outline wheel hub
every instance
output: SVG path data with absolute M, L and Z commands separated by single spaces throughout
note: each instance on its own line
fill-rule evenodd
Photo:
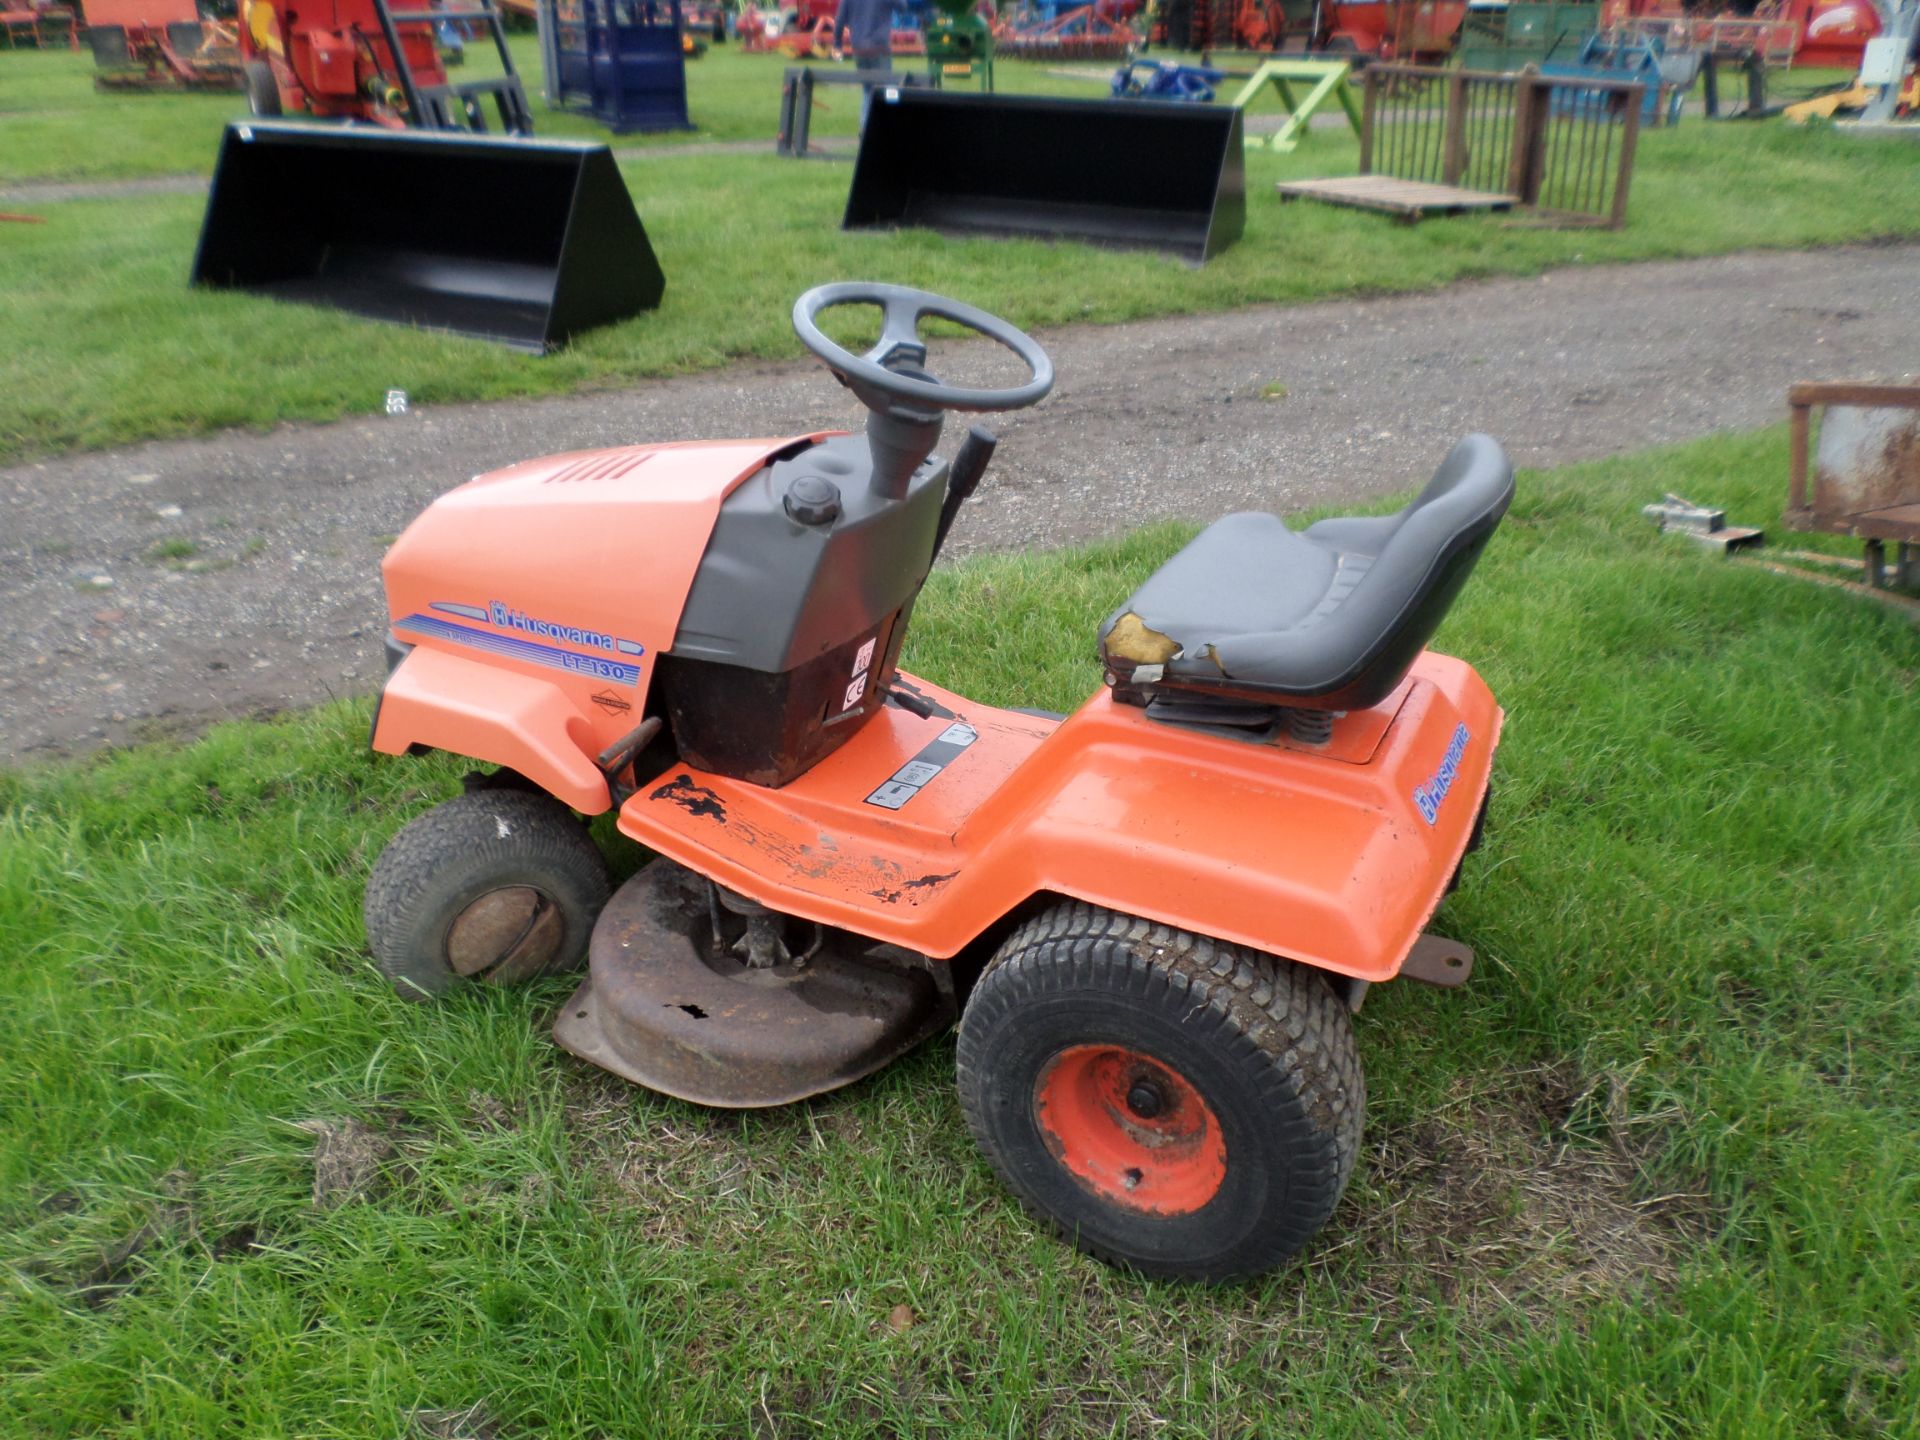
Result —
M 1139 1080 L 1134 1083 L 1127 1093 L 1127 1106 L 1135 1116 L 1144 1119 L 1156 1118 L 1164 1108 L 1165 1098 L 1157 1086 L 1146 1080 Z
M 1131 1211 L 1168 1218 L 1197 1212 L 1212 1201 L 1226 1178 L 1226 1148 L 1217 1117 L 1194 1084 L 1148 1055 L 1115 1045 L 1092 1045 L 1067 1048 L 1050 1061 L 1035 1084 L 1034 1105 L 1039 1132 L 1049 1151 L 1078 1184 L 1102 1200 Z
M 540 890 L 528 885 L 498 887 L 469 902 L 448 928 L 446 944 L 448 966 L 462 976 L 482 978 L 491 983 L 510 983 L 539 974 L 554 958 L 563 939 L 565 927 L 561 910 Z

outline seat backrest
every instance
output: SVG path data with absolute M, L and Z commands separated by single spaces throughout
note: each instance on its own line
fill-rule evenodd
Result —
M 1394 688 L 1440 624 L 1511 501 L 1514 491 L 1513 470 L 1498 442 L 1483 434 L 1472 434 L 1457 443 L 1426 487 L 1402 512 L 1346 604 L 1356 630 L 1373 632 L 1380 638 L 1359 661 L 1353 680 L 1359 691 L 1347 697 L 1350 709 L 1376 702 Z
M 1445 557 L 1465 545 L 1477 534 L 1490 533 L 1507 508 L 1513 494 L 1512 468 L 1498 443 L 1484 434 L 1471 434 L 1457 443 L 1421 492 L 1400 513 L 1391 536 L 1377 552 L 1369 580 L 1379 576 L 1382 569 L 1411 585 L 1415 582 L 1401 567 L 1422 557 Z
M 98 25 L 88 28 L 86 35 L 97 65 L 105 68 L 128 66 L 131 61 L 126 29 L 119 25 Z

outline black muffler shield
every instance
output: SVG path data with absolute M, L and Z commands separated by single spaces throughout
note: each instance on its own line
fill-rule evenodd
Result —
M 456 332 L 540 353 L 585 330 L 658 307 L 664 288 L 663 274 L 608 147 L 603 144 L 291 122 L 229 124 L 224 137 L 191 276 L 193 284 L 246 289 L 280 299 L 330 306 L 373 318 Z
M 1071 238 L 1107 245 L 1162 250 L 1200 264 L 1236 241 L 1244 227 L 1245 195 L 1241 113 L 1232 107 L 1138 100 L 1084 100 L 903 89 L 876 90 L 861 143 L 842 228 L 917 226 L 944 232 Z

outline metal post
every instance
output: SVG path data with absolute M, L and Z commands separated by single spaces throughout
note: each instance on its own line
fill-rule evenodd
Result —
M 495 98 L 505 129 L 510 133 L 531 135 L 533 131 L 531 108 L 526 102 L 524 90 L 516 85 L 495 91 Z M 504 76 L 517 81 L 517 74 L 509 47 L 502 18 L 493 0 L 478 0 L 501 63 Z
M 1884 0 L 1874 7 L 1881 21 L 1882 36 L 1868 45 L 1888 52 L 1892 74 L 1878 85 L 1877 92 L 1864 108 L 1860 118 L 1873 124 L 1893 120 L 1902 92 L 1906 67 L 1914 52 L 1916 38 L 1920 38 L 1920 0 Z M 1863 59 L 1862 70 L 1867 69 L 1867 59 Z
M 557 0 L 539 0 L 536 13 L 537 38 L 543 65 L 543 95 L 549 107 L 558 108 L 564 98 L 558 89 L 558 76 L 559 72 L 557 39 L 558 21 L 556 10 Z
M 1789 515 L 1807 508 L 1807 486 L 1810 437 L 1810 403 L 1790 395 L 1790 472 L 1787 510 Z
M 794 155 L 804 159 L 810 152 L 810 127 L 813 104 L 814 74 L 812 67 L 803 67 L 796 86 L 794 133 Z
M 1447 80 L 1444 151 L 1442 165 L 1442 183 L 1449 185 L 1457 185 L 1465 168 L 1466 155 L 1465 150 L 1466 76 L 1456 70 Z
M 1359 171 L 1361 175 L 1372 174 L 1375 139 L 1376 115 L 1380 90 L 1379 77 L 1373 67 L 1369 67 L 1364 74 L 1364 96 L 1360 143 L 1360 156 Z
M 1550 82 L 1543 80 L 1536 68 L 1530 65 L 1516 78 L 1513 140 L 1507 189 L 1520 204 L 1530 206 L 1537 203 L 1539 196 Z
M 793 147 L 794 103 L 799 81 L 794 69 L 790 68 L 784 71 L 777 134 L 776 153 L 783 156 L 791 156 L 795 153 Z
M 1644 97 L 1639 87 L 1632 87 L 1627 94 L 1619 164 L 1610 219 L 1610 228 L 1621 228 L 1625 223 L 1629 189 Z

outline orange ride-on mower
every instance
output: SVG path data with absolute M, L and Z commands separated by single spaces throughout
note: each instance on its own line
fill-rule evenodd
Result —
M 1150 578 L 1098 628 L 1106 684 L 1070 716 L 981 705 L 896 669 L 911 610 L 960 506 L 980 481 L 995 441 L 976 426 L 949 462 L 933 456 L 945 413 L 1009 411 L 1038 403 L 1054 378 L 1041 346 L 1006 322 L 964 304 L 896 286 L 848 282 L 809 291 L 793 312 L 800 339 L 869 410 L 865 433 L 624 447 L 547 457 L 485 475 L 437 499 L 386 557 L 391 669 L 372 729 L 376 751 L 449 750 L 499 768 L 401 830 L 374 867 L 364 902 L 372 953 L 402 993 L 420 997 L 587 964 L 554 1029 L 563 1049 L 659 1092 L 715 1107 L 777 1106 L 857 1081 L 956 1021 L 958 1094 L 989 1162 L 1030 1209 L 1088 1252 L 1157 1274 L 1214 1279 L 1259 1272 L 1293 1255 L 1326 1221 L 1349 1179 L 1361 1137 L 1364 1086 L 1349 1017 L 1368 985 L 1402 976 L 1457 984 L 1470 952 L 1422 932 L 1479 838 L 1502 711 L 1470 666 L 1423 649 L 1510 503 L 1512 470 L 1492 439 L 1461 440 L 1420 495 L 1397 515 L 1326 520 L 1297 533 L 1265 513 L 1219 519 Z M 1031 373 L 1013 389 L 973 389 L 938 382 L 917 329 L 925 315 L 959 323 L 1008 347 Z M 581 819 L 612 809 L 620 832 L 655 857 L 609 897 L 608 867 Z M 846 304 L 881 308 L 880 341 L 858 357 L 821 333 L 820 312 Z

